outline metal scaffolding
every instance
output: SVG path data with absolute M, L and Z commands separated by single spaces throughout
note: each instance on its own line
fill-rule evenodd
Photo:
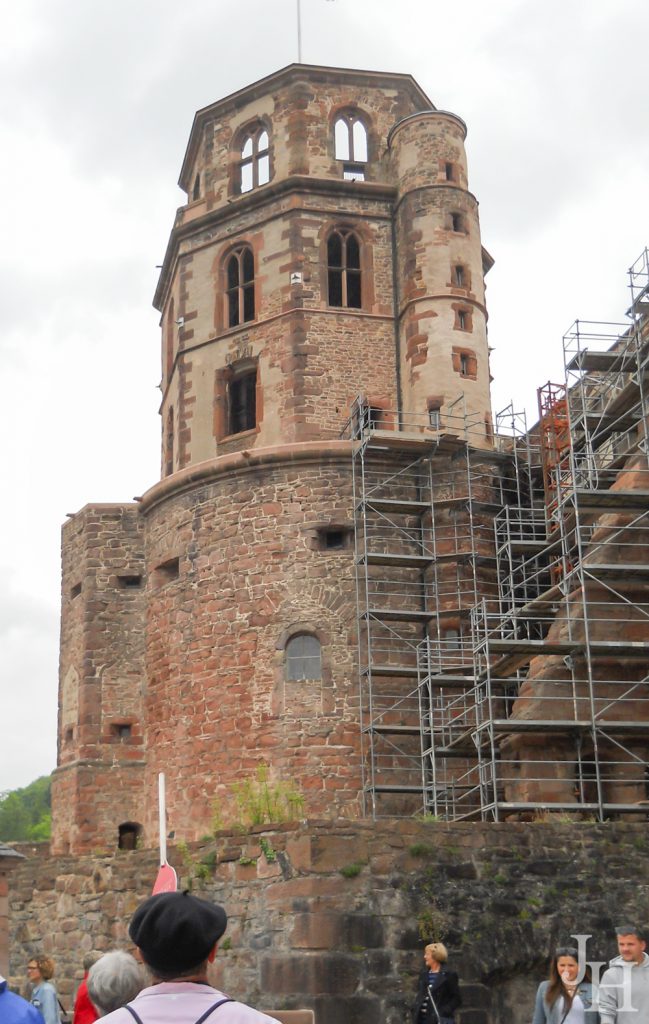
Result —
M 576 322 L 564 338 L 565 384 L 541 388 L 539 426 L 531 431 L 511 407 L 498 417 L 492 447 L 485 443 L 484 430 L 456 404 L 428 422 L 403 422 L 358 400 L 353 414 L 354 494 L 365 808 L 371 815 L 428 812 L 448 819 L 530 817 L 559 811 L 603 818 L 649 812 L 649 498 L 647 368 L 649 356 L 649 257 L 646 249 L 630 270 L 632 301 L 626 325 Z

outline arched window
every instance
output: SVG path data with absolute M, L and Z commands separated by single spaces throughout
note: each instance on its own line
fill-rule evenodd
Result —
M 228 258 L 225 267 L 226 282 L 227 326 L 232 327 L 255 319 L 254 272 L 254 260 L 251 248 L 246 245 L 234 251 Z
M 359 240 L 353 232 L 342 229 L 336 229 L 330 235 L 327 242 L 328 294 L 328 302 L 330 306 L 350 308 L 361 308 L 361 279 L 360 246 Z
M 287 642 L 285 650 L 286 654 L 286 680 L 318 680 L 322 679 L 321 654 L 321 646 L 318 638 L 310 634 L 299 634 L 294 636 Z
M 267 183 L 270 179 L 270 145 L 268 132 L 263 126 L 259 126 L 256 130 L 246 135 L 243 140 L 240 153 L 240 193 L 246 193 L 259 186 Z
M 357 164 L 367 162 L 368 158 L 367 131 L 362 121 L 354 113 L 340 115 L 335 121 L 334 130 L 335 158 Z

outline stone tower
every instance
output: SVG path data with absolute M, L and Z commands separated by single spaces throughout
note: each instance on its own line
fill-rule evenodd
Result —
M 204 833 L 234 781 L 248 778 L 262 760 L 276 776 L 300 786 L 308 815 L 359 814 L 361 738 L 357 692 L 350 441 L 341 438 L 355 396 L 388 428 L 414 414 L 432 418 L 461 394 L 468 412 L 483 425 L 481 444 L 488 450 L 491 438 L 484 274 L 492 262 L 481 246 L 477 201 L 468 189 L 463 121 L 435 108 L 411 76 L 293 65 L 197 112 L 179 178 L 188 200 L 177 212 L 155 296 L 162 332 L 162 479 L 135 504 L 86 506 L 64 526 L 59 751 L 53 791 L 55 852 L 130 844 L 140 832 L 146 845 L 156 842 L 155 775 L 167 771 L 169 828 L 188 840 Z

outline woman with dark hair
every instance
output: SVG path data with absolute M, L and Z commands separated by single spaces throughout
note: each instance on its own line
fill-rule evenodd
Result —
M 583 979 L 578 983 L 579 968 L 578 951 L 576 947 L 557 947 L 551 961 L 549 979 L 541 983 L 538 988 L 532 1024 L 599 1024 L 599 1014 L 592 1006 L 593 994 L 590 969 L 586 964 Z
M 454 1013 L 462 1004 L 457 973 L 447 968 L 448 954 L 445 946 L 440 941 L 426 946 L 424 952 L 424 966 L 420 972 L 417 996 L 413 1009 L 412 1018 L 413 1024 L 454 1024 Z

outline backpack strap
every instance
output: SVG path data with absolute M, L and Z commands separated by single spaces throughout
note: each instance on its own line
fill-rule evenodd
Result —
M 204 1012 L 194 1024 L 201 1024 L 218 1008 L 225 1003 L 234 1002 L 234 1000 L 228 997 L 225 997 L 215 1003 Z
M 225 997 L 210 1006 L 198 1019 L 194 1024 L 201 1024 L 218 1008 L 222 1005 L 234 1001 L 230 997 Z M 126 1004 L 123 1008 L 129 1012 L 137 1024 L 143 1024 L 142 1020 L 130 1004 Z
M 141 1018 L 139 1016 L 130 1004 L 125 1004 L 124 1009 L 128 1011 L 135 1020 L 136 1024 L 142 1024 Z

